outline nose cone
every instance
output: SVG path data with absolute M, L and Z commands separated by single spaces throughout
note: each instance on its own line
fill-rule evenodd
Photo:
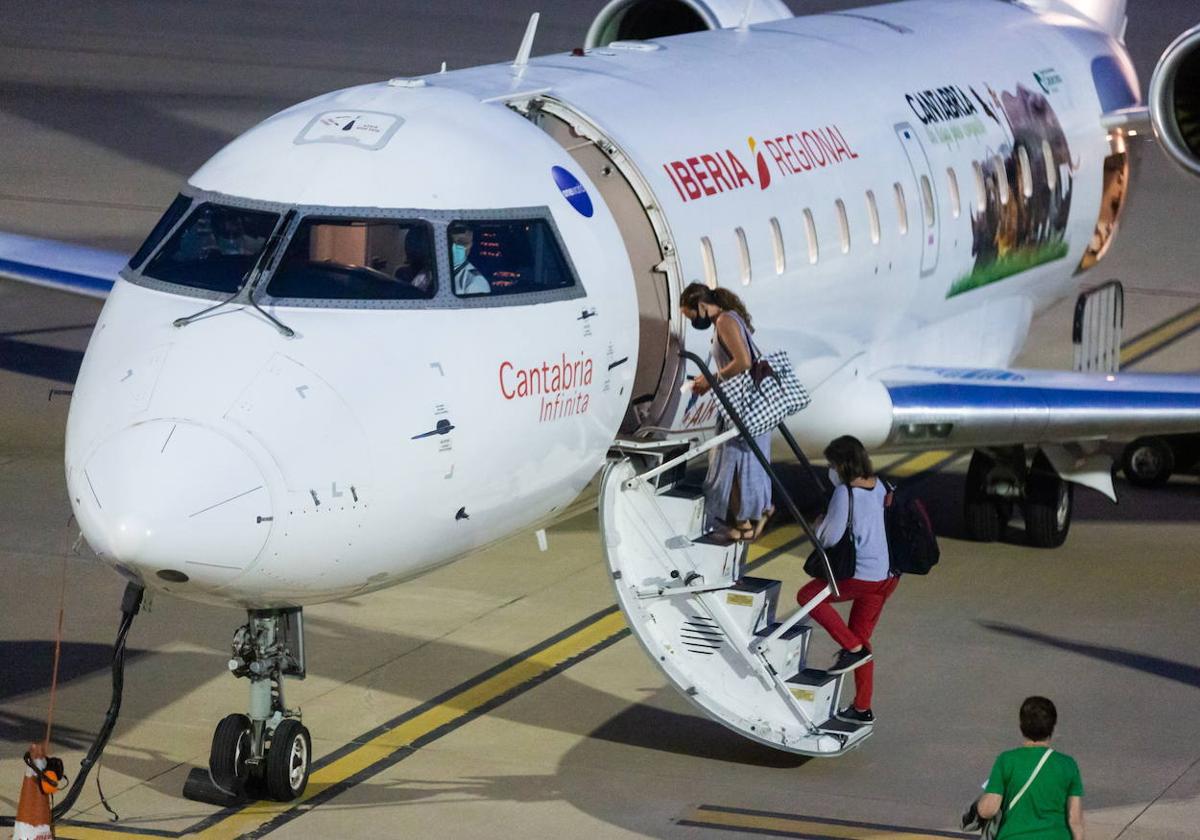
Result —
M 231 440 L 209 428 L 187 422 L 152 421 L 125 428 L 99 446 L 72 481 L 72 496 L 83 532 L 92 548 L 107 561 L 136 570 L 152 585 L 189 583 L 206 587 L 221 586 L 253 564 L 269 537 L 272 519 L 270 496 L 264 476 L 247 453 Z

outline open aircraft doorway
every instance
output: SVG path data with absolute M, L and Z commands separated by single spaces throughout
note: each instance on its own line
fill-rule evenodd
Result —
M 665 424 L 674 416 L 679 398 L 678 387 L 683 371 L 679 356 L 683 339 L 676 303 L 682 290 L 681 269 L 660 207 L 649 185 L 633 163 L 599 127 L 563 103 L 546 97 L 530 101 L 523 112 L 567 151 L 597 187 L 618 226 L 628 254 L 634 278 L 639 317 L 639 353 L 629 407 L 620 430 L 625 436 Z

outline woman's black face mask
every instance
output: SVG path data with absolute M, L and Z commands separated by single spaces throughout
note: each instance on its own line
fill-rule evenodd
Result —
M 691 319 L 691 323 L 694 328 L 698 330 L 706 330 L 712 326 L 712 319 L 707 316 L 699 315 L 699 316 Z

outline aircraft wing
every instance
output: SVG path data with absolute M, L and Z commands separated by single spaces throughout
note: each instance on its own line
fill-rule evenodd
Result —
M 128 259 L 126 255 L 50 240 L 5 233 L 0 233 L 0 278 L 37 285 L 97 298 L 106 297 Z
M 874 377 L 884 385 L 892 404 L 892 426 L 884 448 L 899 449 L 991 447 L 1016 444 L 1063 443 L 1109 438 L 1126 439 L 1146 434 L 1200 431 L 1200 374 L 1100 373 L 1040 370 L 897 367 L 882 371 Z

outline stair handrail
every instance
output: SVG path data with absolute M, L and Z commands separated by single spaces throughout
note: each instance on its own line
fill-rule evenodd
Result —
M 689 350 L 681 350 L 679 356 L 694 363 L 700 369 L 725 411 L 757 460 L 767 473 L 787 510 L 800 525 L 819 554 L 826 573 L 827 587 L 806 606 L 807 611 L 802 611 L 804 615 L 831 593 L 836 598 L 840 593 L 825 549 L 806 519 L 800 512 L 797 506 L 771 465 L 769 458 L 761 451 L 746 427 L 744 422 L 732 405 L 704 359 Z M 777 426 L 792 450 L 815 478 L 815 473 L 783 422 Z M 772 634 L 770 641 L 774 639 L 776 634 Z M 818 486 L 824 487 L 818 480 Z M 788 626 L 794 623 L 789 620 Z

